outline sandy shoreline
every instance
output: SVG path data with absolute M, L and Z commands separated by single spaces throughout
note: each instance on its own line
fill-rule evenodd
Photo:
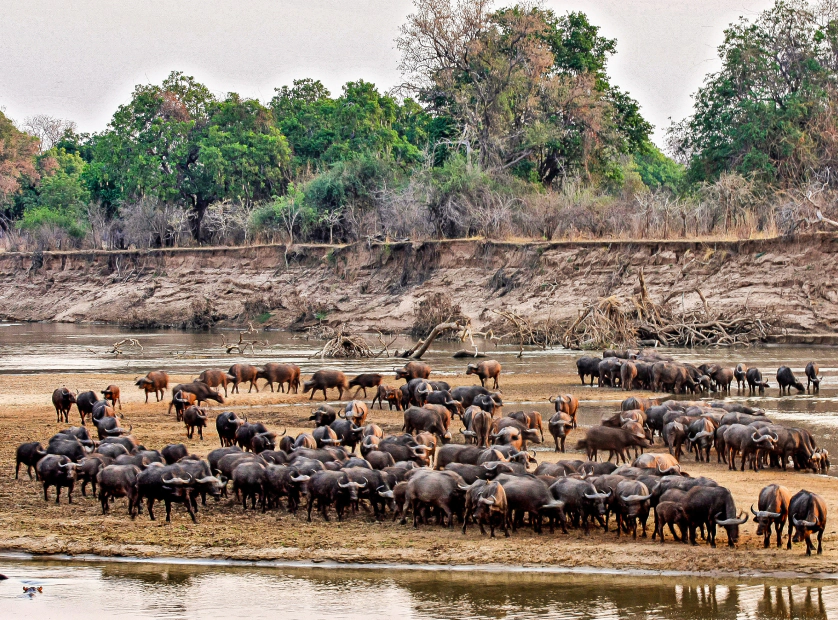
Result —
M 125 422 L 133 424 L 135 437 L 152 449 L 183 441 L 193 453 L 204 455 L 219 445 L 212 423 L 203 441 L 186 439 L 184 427 L 166 414 L 167 402 L 144 404 L 142 394 L 132 386 L 134 376 L 111 374 L 45 375 L 0 375 L 0 433 L 7 439 L 0 444 L 0 506 L 0 549 L 26 553 L 147 559 L 180 558 L 190 561 L 306 562 L 317 566 L 327 562 L 367 566 L 498 566 L 500 570 L 527 568 L 570 571 L 593 570 L 669 572 L 700 575 L 763 575 L 813 578 L 817 575 L 838 574 L 835 520 L 829 522 L 824 540 L 825 554 L 807 558 L 800 543 L 791 550 L 763 549 L 752 522 L 743 526 L 738 549 L 728 550 L 725 533 L 720 533 L 717 550 L 703 544 L 694 548 L 671 540 L 662 545 L 649 539 L 633 539 L 599 531 L 585 537 L 581 531 L 538 535 L 525 528 L 514 533 L 510 539 L 481 537 L 475 526 L 466 533 L 427 525 L 416 529 L 386 520 L 379 523 L 363 511 L 340 523 L 325 523 L 318 515 L 306 524 L 304 511 L 292 516 L 283 510 L 265 513 L 245 511 L 230 499 L 200 507 L 196 525 L 181 507 L 175 505 L 171 524 L 165 524 L 163 506 L 158 506 L 158 521 L 150 521 L 145 511 L 133 521 L 127 517 L 125 500 L 119 500 L 105 518 L 97 502 L 76 490 L 73 503 L 44 501 L 40 485 L 25 476 L 14 480 L 14 450 L 20 442 L 36 440 L 44 442 L 63 425 L 56 424 L 49 394 L 62 383 L 99 391 L 110 382 L 122 386 Z M 730 472 L 725 464 L 698 464 L 687 457 L 683 468 L 694 475 L 707 475 L 732 490 L 738 508 L 747 511 L 763 486 L 776 481 L 794 492 L 803 488 L 824 495 L 831 510 L 838 504 L 838 482 L 833 478 L 790 471 Z M 256 392 L 233 395 L 220 411 L 245 406 L 250 421 L 261 420 L 270 428 L 296 433 L 310 429 L 308 396 Z M 581 393 L 575 376 L 556 374 L 510 375 L 504 382 L 504 398 L 509 401 L 543 401 L 560 391 Z M 389 432 L 397 432 L 401 425 L 401 414 L 374 409 L 369 418 Z M 619 400 L 624 394 L 609 390 L 584 392 L 584 400 Z M 538 452 L 539 461 L 580 458 L 579 453 Z M 452 385 L 473 384 L 473 377 L 450 377 Z M 581 428 L 567 440 L 570 447 L 584 434 Z M 192 377 L 172 377 L 173 382 Z

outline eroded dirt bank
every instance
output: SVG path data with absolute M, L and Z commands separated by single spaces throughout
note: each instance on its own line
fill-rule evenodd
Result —
M 80 322 L 102 321 L 136 325 L 204 326 L 214 324 L 242 324 L 255 319 L 275 328 L 302 325 L 324 317 L 328 323 L 351 322 L 355 328 L 402 331 L 413 325 L 416 300 L 430 292 L 446 292 L 479 327 L 497 318 L 493 310 L 509 309 L 536 321 L 574 317 L 579 309 L 603 296 L 617 295 L 624 299 L 638 291 L 638 273 L 643 267 L 650 295 L 657 302 L 670 295 L 687 310 L 701 306 L 700 289 L 712 309 L 772 308 L 776 323 L 790 333 L 813 335 L 831 331 L 838 322 L 838 236 L 820 235 L 796 240 L 616 242 L 503 243 L 468 240 L 340 246 L 293 246 L 286 257 L 284 246 L 105 252 L 0 253 L 0 319 Z

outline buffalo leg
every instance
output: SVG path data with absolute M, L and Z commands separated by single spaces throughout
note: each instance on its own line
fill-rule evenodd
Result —
M 152 521 L 156 520 L 156 519 L 153 512 L 153 506 L 155 501 L 154 498 L 149 497 L 147 500 L 147 508 L 149 516 Z
M 49 485 L 46 483 L 44 483 L 44 500 L 47 501 L 48 501 L 48 491 Z
M 56 485 L 56 504 L 59 504 L 60 493 L 61 487 L 60 485 Z
M 822 544 L 822 540 L 823 536 L 824 528 L 820 528 L 818 532 L 817 539 L 818 541 L 817 554 L 820 555 L 823 553 Z

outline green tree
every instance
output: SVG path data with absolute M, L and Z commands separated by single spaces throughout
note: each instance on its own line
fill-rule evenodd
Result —
M 380 94 L 373 84 L 362 80 L 346 83 L 340 97 L 332 99 L 328 90 L 318 80 L 294 80 L 293 86 L 276 89 L 276 95 L 270 103 L 278 126 L 293 148 L 295 170 L 301 171 L 308 167 L 317 167 L 351 159 L 363 155 L 391 158 L 407 168 L 421 160 L 421 149 L 428 141 L 428 131 L 421 126 L 433 120 L 411 101 L 401 104 L 392 96 Z
M 838 89 L 838 22 L 834 13 L 818 10 L 805 2 L 778 0 L 772 8 L 762 13 L 753 22 L 743 19 L 727 28 L 719 53 L 723 68 L 709 75 L 695 96 L 694 115 L 669 129 L 676 154 L 689 165 L 689 179 L 697 182 L 717 179 L 725 170 L 782 185 L 794 184 L 820 170 L 838 164 L 838 150 L 832 137 L 838 130 Z
M 232 93 L 219 102 L 207 88 L 190 77 L 174 71 L 160 86 L 144 85 L 137 87 L 130 103 L 119 107 L 106 132 L 94 138 L 94 164 L 91 168 L 90 185 L 112 200 L 152 196 L 165 203 L 177 203 L 189 209 L 191 230 L 196 241 L 201 241 L 201 222 L 208 206 L 216 201 L 230 199 L 251 203 L 282 192 L 285 183 L 284 174 L 290 155 L 286 139 L 274 124 L 271 111 L 254 100 L 244 99 Z

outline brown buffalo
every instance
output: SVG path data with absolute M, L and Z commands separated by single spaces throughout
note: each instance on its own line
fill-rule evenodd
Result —
M 148 394 L 154 391 L 157 403 L 162 399 L 165 392 L 168 387 L 169 379 L 166 371 L 153 371 L 148 373 L 145 377 L 136 381 L 136 386 L 145 391 L 145 402 L 148 403 Z
M 402 395 L 400 389 L 385 385 L 379 385 L 378 390 L 374 398 L 373 398 L 371 406 L 373 406 L 378 399 L 380 409 L 383 409 L 383 400 L 387 400 L 390 411 L 395 407 L 396 411 L 401 411 L 403 409 L 402 404 Z
M 273 383 L 278 383 L 278 390 L 285 393 L 285 384 L 288 384 L 287 392 L 291 394 L 292 388 L 294 393 L 298 392 L 300 380 L 300 368 L 293 364 L 267 363 L 257 372 L 257 379 L 265 379 L 272 392 L 274 391 Z
M 111 384 L 106 387 L 106 389 L 101 392 L 103 395 L 105 401 L 110 401 L 113 407 L 116 407 L 116 403 L 118 402 L 120 411 L 122 410 L 120 395 L 120 389 L 118 386 Z
M 499 389 L 498 378 L 501 372 L 501 364 L 495 360 L 486 360 L 475 364 L 468 364 L 466 371 L 466 375 L 477 375 L 481 382 L 481 386 L 485 387 L 485 383 L 488 378 L 493 380 L 493 389 Z
M 227 373 L 233 377 L 230 381 L 233 385 L 231 392 L 239 393 L 238 385 L 241 383 L 249 382 L 250 385 L 248 391 L 249 394 L 254 387 L 257 393 L 259 392 L 258 386 L 256 382 L 258 375 L 259 369 L 255 366 L 247 364 L 233 364 Z
M 202 372 L 196 380 L 206 384 L 210 387 L 213 388 L 223 387 L 225 398 L 228 394 L 227 388 L 228 384 L 234 380 L 232 376 L 222 370 L 214 369 L 210 369 Z
M 404 379 L 407 381 L 417 378 L 427 379 L 430 375 L 431 371 L 431 367 L 427 364 L 416 361 L 412 361 L 405 364 L 403 368 L 395 368 L 395 379 Z
M 579 406 L 579 402 L 577 398 L 570 394 L 565 394 L 554 397 L 552 397 L 548 400 L 554 404 L 556 412 L 563 412 L 571 419 L 571 428 L 577 428 L 577 411 Z

